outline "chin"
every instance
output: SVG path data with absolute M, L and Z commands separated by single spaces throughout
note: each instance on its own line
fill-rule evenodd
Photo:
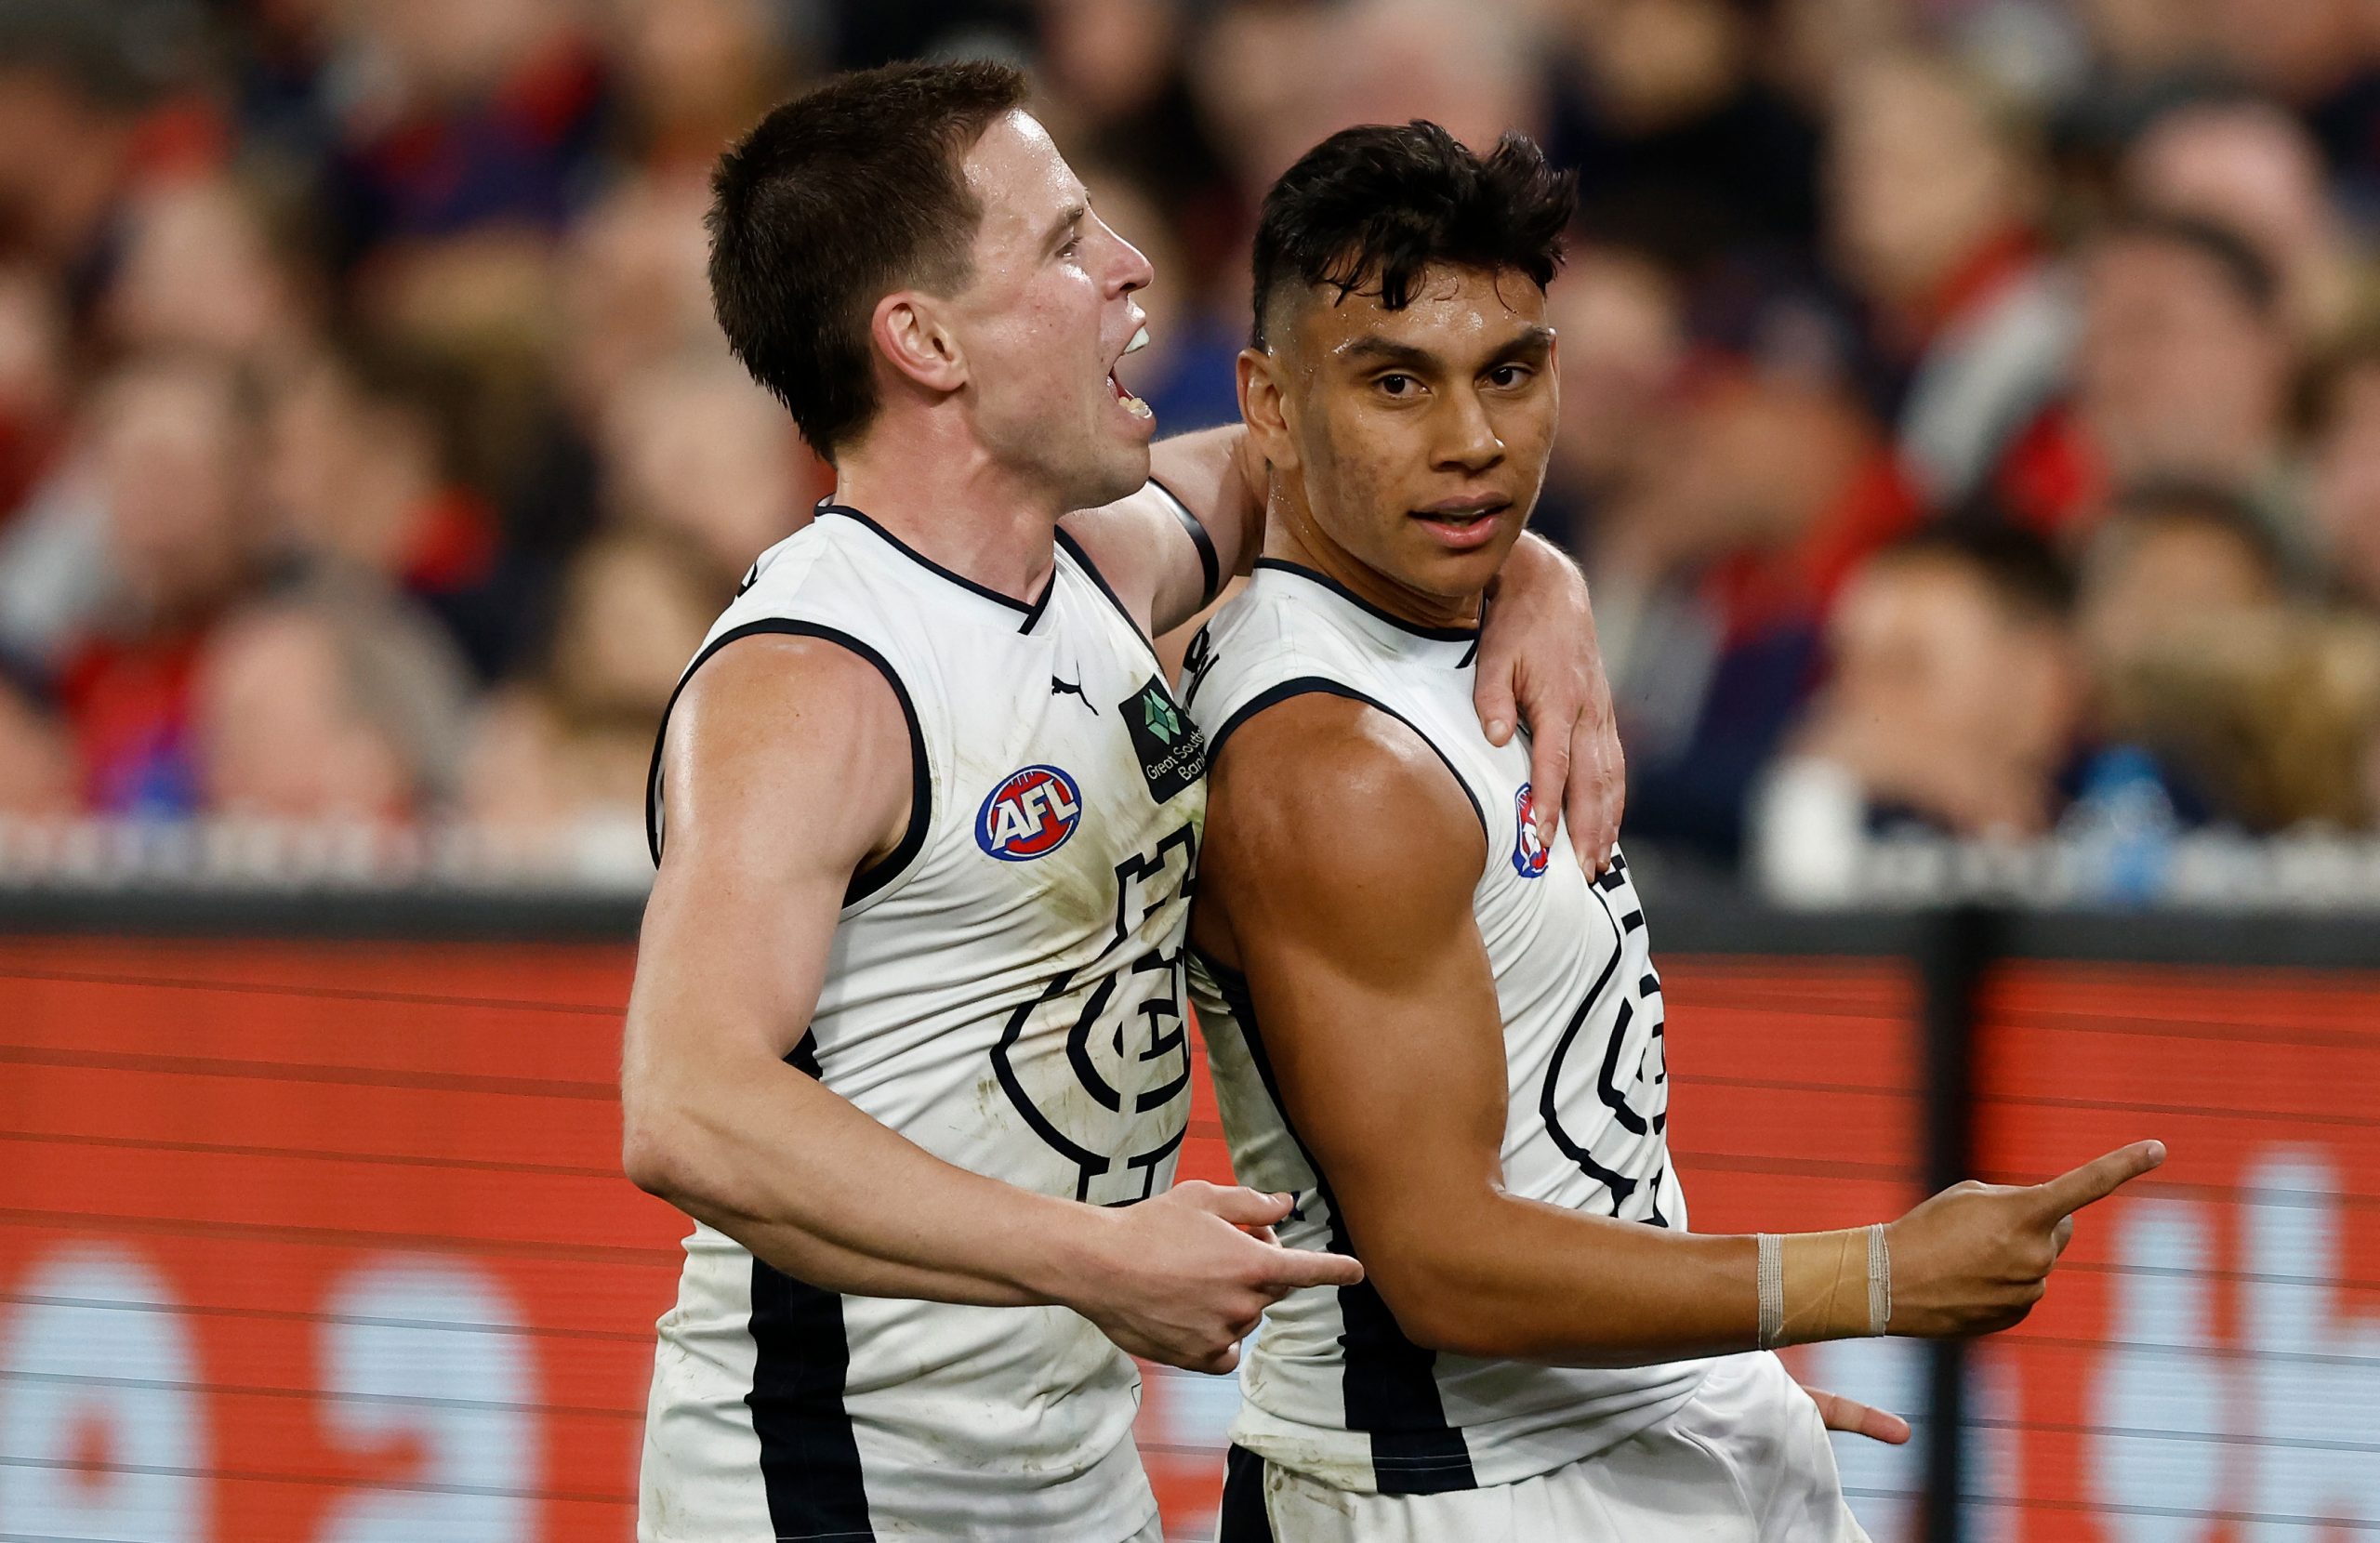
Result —
M 1491 584 L 1511 554 L 1512 542 L 1491 542 L 1486 547 L 1465 552 L 1450 552 L 1432 545 L 1408 551 L 1405 582 L 1422 591 L 1452 599 L 1480 594 Z
M 1137 493 L 1149 480 L 1152 461 L 1149 444 L 1144 442 L 1133 445 L 1110 447 L 1096 468 L 1086 470 L 1083 494 L 1073 507 L 1088 508 L 1102 507 Z

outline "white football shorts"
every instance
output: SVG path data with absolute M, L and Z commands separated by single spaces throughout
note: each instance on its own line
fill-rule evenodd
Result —
M 1668 1418 L 1593 1457 L 1520 1482 L 1480 1489 L 1419 1496 L 1366 1494 L 1339 1490 L 1236 1448 L 1232 1453 L 1218 1543 L 1869 1543 L 1844 1499 L 1831 1447 L 1817 1409 L 1773 1354 L 1759 1352 L 1715 1361 L 1697 1393 Z

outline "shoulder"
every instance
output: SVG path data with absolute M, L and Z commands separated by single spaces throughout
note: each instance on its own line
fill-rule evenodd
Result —
M 849 596 L 855 583 L 863 584 L 882 548 L 865 529 L 848 520 L 820 516 L 760 554 L 742 580 L 725 617 L 795 614 L 813 610 L 832 609 L 837 596 Z
M 1239 589 L 1201 630 L 1185 659 L 1187 706 L 1211 743 L 1225 740 L 1250 717 L 1283 698 L 1330 689 L 1342 694 L 1375 695 L 1368 664 L 1355 642 L 1298 603 L 1297 598 L 1259 573 Z
M 707 643 L 701 666 L 689 672 L 670 717 L 673 724 L 721 725 L 747 722 L 766 732 L 783 733 L 786 725 L 769 721 L 775 714 L 804 716 L 822 710 L 870 710 L 893 704 L 895 683 L 871 656 L 875 651 L 865 642 L 828 626 L 796 618 L 762 618 L 724 631 Z
M 654 846 L 659 858 L 663 805 L 674 849 L 712 833 L 741 843 L 765 838 L 767 832 L 805 833 L 815 822 L 798 817 L 804 809 L 833 812 L 830 824 L 866 834 L 863 851 L 909 801 L 916 738 L 913 709 L 897 675 L 866 645 L 798 622 L 731 629 L 713 640 L 684 680 L 664 723 L 654 767 Z
M 1408 723 L 1376 704 L 1324 682 L 1263 706 L 1242 719 L 1210 762 L 1208 852 L 1226 868 L 1293 866 L 1304 872 L 1367 879 L 1449 875 L 1458 878 L 1466 896 L 1484 861 L 1484 834 L 1467 793 L 1436 750 Z

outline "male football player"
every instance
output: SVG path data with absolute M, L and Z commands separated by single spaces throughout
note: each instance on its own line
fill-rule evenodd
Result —
M 1297 1202 L 1277 1228 L 1283 1244 L 1360 1259 L 1364 1281 L 1291 1293 L 1273 1305 L 1248 1360 L 1224 1502 L 1223 1543 L 1549 1543 L 1565 1540 L 1825 1543 L 1861 1536 L 1844 1504 L 1820 1413 L 1766 1348 L 1860 1334 L 1968 1335 L 2016 1322 L 2038 1297 L 2075 1211 L 2162 1158 L 2145 1142 L 2032 1189 L 1960 1185 L 1886 1226 L 1790 1236 L 1694 1236 L 1665 1140 L 1669 1097 L 1660 985 L 1624 858 L 1598 877 L 1540 832 L 1526 750 L 1485 737 L 1468 707 L 1485 599 L 1538 499 L 1556 422 L 1555 340 L 1544 307 L 1571 204 L 1570 185 L 1517 135 L 1482 159 L 1432 124 L 1342 132 L 1288 171 L 1266 198 L 1254 247 L 1255 343 L 1238 362 L 1243 417 L 1273 472 L 1263 558 L 1189 653 L 1183 692 L 1210 754 L 1210 825 L 1192 923 L 1193 984 L 1237 1175 Z

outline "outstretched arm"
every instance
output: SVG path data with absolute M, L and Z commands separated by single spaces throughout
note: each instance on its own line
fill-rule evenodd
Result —
M 1628 1365 L 1754 1348 L 1764 1341 L 1757 1239 L 1691 1234 L 1573 1212 L 1506 1190 L 1499 1158 L 1506 1128 L 1507 1063 L 1494 979 L 1472 914 L 1472 895 L 1486 855 L 1477 821 L 1458 784 L 1409 728 L 1364 704 L 1316 694 L 1273 706 L 1235 731 L 1211 769 L 1210 823 L 1194 926 L 1197 945 L 1246 974 L 1286 1112 L 1324 1173 L 1371 1281 L 1409 1338 L 1452 1353 L 1578 1365 Z M 1892 1333 L 1934 1336 L 1996 1330 L 2026 1315 L 2070 1228 L 2069 1213 L 2153 1165 L 2145 1143 L 2040 1187 L 1959 1186 L 1891 1224 Z M 1784 1325 L 1768 1343 L 1813 1341 L 1871 1333 L 1864 1236 L 1856 1233 L 1795 1234 L 1784 1240 Z
M 1221 1370 L 1264 1302 L 1316 1278 L 1312 1259 L 1255 1237 L 1285 1209 L 1272 1197 L 1198 1184 L 1128 1209 L 1111 1210 L 1027 1192 L 946 1163 L 885 1127 L 787 1061 L 808 1032 L 849 879 L 898 845 L 910 818 L 911 742 L 906 717 L 885 679 L 858 655 L 825 640 L 764 636 L 736 641 L 698 669 L 668 724 L 664 782 L 667 843 L 644 921 L 623 1056 L 624 1163 L 630 1178 L 790 1274 L 832 1290 L 988 1305 L 1061 1303 L 1083 1312 L 1125 1348 L 1182 1365 Z

